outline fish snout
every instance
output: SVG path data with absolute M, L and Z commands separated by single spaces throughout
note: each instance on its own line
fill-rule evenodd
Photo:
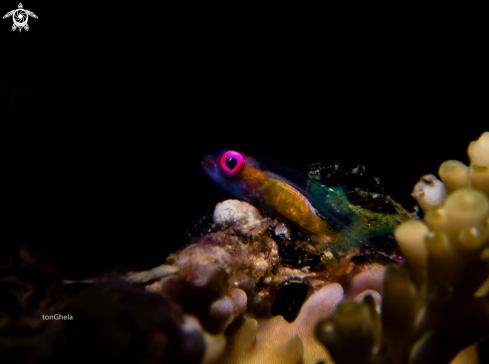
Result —
M 213 171 L 214 170 L 216 165 L 213 159 L 210 157 L 206 155 L 207 156 L 204 156 L 202 161 L 200 163 L 204 171 L 209 172 Z

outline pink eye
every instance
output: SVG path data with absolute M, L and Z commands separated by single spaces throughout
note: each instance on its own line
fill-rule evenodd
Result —
M 237 173 L 243 169 L 245 163 L 245 159 L 243 155 L 237 152 L 233 151 L 225 151 L 221 156 L 219 162 L 221 169 L 227 173 L 233 174 Z

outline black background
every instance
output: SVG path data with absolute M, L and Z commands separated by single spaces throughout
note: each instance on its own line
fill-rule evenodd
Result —
M 2 246 L 26 245 L 42 251 L 61 271 L 64 278 L 88 278 L 112 268 L 145 269 L 163 263 L 167 254 L 183 246 L 186 230 L 218 202 L 230 197 L 202 173 L 198 164 L 203 155 L 217 150 L 230 148 L 265 157 L 297 169 L 315 162 L 343 161 L 367 166 L 400 201 L 410 208 L 416 202 L 408 196 L 421 175 L 435 172 L 442 161 L 455 158 L 467 163 L 466 146 L 487 129 L 487 82 L 482 68 L 485 48 L 474 38 L 481 31 L 452 23 L 450 28 L 439 26 L 420 31 L 420 23 L 379 23 L 373 20 L 362 23 L 333 12 L 318 18 L 311 13 L 283 16 L 278 8 L 274 13 L 217 8 L 155 8 L 148 4 L 100 8 L 86 5 L 42 6 L 40 2 L 22 2 L 40 18 L 29 20 L 30 31 L 11 31 L 12 18 L 0 21 L 2 45 L 2 108 L 0 127 L 1 218 Z M 6 13 L 18 5 L 3 3 L 1 12 Z

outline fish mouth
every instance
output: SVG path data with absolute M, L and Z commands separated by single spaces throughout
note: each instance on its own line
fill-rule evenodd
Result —
M 205 172 L 209 172 L 213 170 L 215 167 L 215 165 L 212 158 L 208 156 L 204 156 L 202 161 L 200 163 Z

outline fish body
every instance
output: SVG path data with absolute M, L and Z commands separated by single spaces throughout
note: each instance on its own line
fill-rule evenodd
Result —
M 397 215 L 381 214 L 375 213 L 358 208 L 350 204 L 341 187 L 329 188 L 305 176 L 297 171 L 264 158 L 248 155 L 244 153 L 232 150 L 222 150 L 205 156 L 201 164 L 204 171 L 212 180 L 239 199 L 243 200 L 262 207 L 272 209 L 304 230 L 319 238 L 315 241 L 328 243 L 333 242 L 346 247 L 360 244 L 381 231 L 390 234 L 402 219 Z M 381 225 L 373 223 L 374 219 L 384 221 Z
M 334 232 L 328 224 L 320 218 L 311 202 L 311 198 L 306 190 L 295 182 L 288 179 L 285 175 L 290 174 L 300 174 L 292 172 L 285 167 L 264 159 L 250 156 L 240 152 L 232 151 L 219 151 L 205 157 L 201 164 L 207 175 L 227 191 L 239 198 L 248 202 L 271 208 L 284 217 L 310 232 L 316 235 L 331 238 Z M 243 160 L 242 166 L 236 163 L 237 168 L 231 169 L 222 168 L 222 164 L 226 164 L 226 159 L 232 158 Z

